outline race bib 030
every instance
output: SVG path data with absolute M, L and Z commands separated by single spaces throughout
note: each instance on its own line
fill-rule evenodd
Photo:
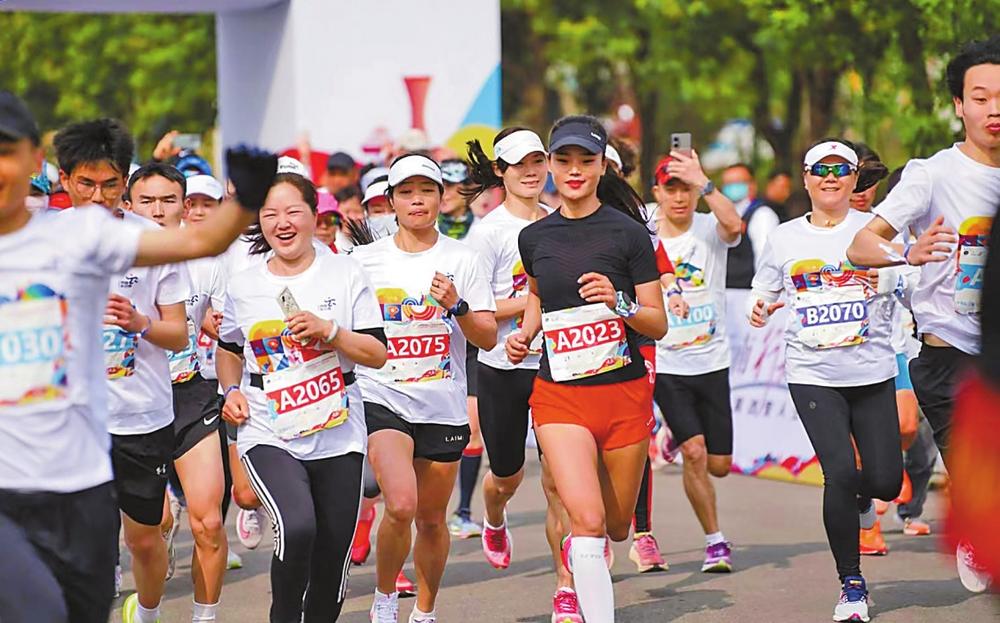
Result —
M 544 313 L 542 319 L 545 346 L 551 375 L 554 381 L 559 382 L 591 377 L 621 368 L 631 363 L 624 322 L 601 302 L 596 304 Z
M 317 433 L 343 424 L 349 418 L 349 406 L 339 359 L 336 353 L 331 352 L 296 366 L 265 375 L 263 379 L 264 391 L 267 398 L 271 429 L 279 438 L 288 441 Z
M 23 406 L 62 400 L 68 396 L 67 358 L 69 343 L 65 327 L 67 312 L 66 301 L 46 286 L 36 284 L 20 291 L 18 300 L 0 302 L 0 373 L 4 381 L 0 384 L 0 407 Z

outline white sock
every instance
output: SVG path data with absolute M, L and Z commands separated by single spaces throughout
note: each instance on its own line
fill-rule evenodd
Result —
M 148 609 L 142 606 L 141 603 L 137 603 L 137 608 L 135 618 L 135 623 L 157 623 L 160 616 L 160 609 L 159 605 L 152 609 Z
M 429 612 L 424 612 L 420 610 L 417 606 L 414 606 L 411 616 L 411 619 L 428 619 L 428 618 L 432 619 L 436 617 L 436 612 L 433 610 Z
M 572 561 L 574 582 L 582 612 L 587 623 L 614 623 L 614 596 L 611 578 L 604 556 L 606 537 L 589 537 L 573 536 L 570 552 Z
M 216 619 L 216 612 L 220 602 L 213 604 L 201 604 L 194 601 L 192 619 L 192 623 L 199 623 L 215 621 Z
M 722 532 L 720 531 L 714 533 L 708 534 L 705 537 L 707 546 L 710 546 L 725 542 L 726 540 Z
M 375 601 L 376 603 L 388 601 L 398 601 L 398 592 L 394 592 L 387 594 L 381 593 L 376 587 L 375 592 Z
M 484 513 L 484 517 L 483 521 L 484 527 L 493 530 L 501 530 L 505 528 L 506 524 L 506 516 L 504 513 L 504 520 L 500 526 L 494 526 L 489 523 L 487 518 Z

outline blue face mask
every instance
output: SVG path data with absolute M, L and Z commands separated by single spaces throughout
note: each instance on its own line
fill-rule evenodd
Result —
M 733 202 L 737 203 L 746 199 L 749 193 L 749 184 L 744 182 L 725 184 L 721 189 L 721 192 L 729 199 Z

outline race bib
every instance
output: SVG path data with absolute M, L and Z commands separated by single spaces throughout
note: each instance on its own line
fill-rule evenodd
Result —
M 450 327 L 442 320 L 413 321 L 404 323 L 388 322 L 384 326 L 388 343 L 387 347 L 388 355 L 386 363 L 378 372 L 379 378 L 389 383 L 405 383 L 428 382 L 451 378 Z
M 559 382 L 590 377 L 621 368 L 631 363 L 624 322 L 602 302 L 585 306 L 544 313 L 542 319 L 545 346 L 548 356 L 549 370 L 554 381 Z
M 708 343 L 716 333 L 718 320 L 718 314 L 716 306 L 709 291 L 702 289 L 683 293 L 683 297 L 689 306 L 689 312 L 687 318 L 681 318 L 667 311 L 668 319 L 668 330 L 666 335 L 660 342 L 669 350 L 678 350 Z
M 281 439 L 287 441 L 308 436 L 343 424 L 349 417 L 349 406 L 339 359 L 336 353 L 331 352 L 296 366 L 263 376 L 263 388 L 267 399 L 271 429 Z
M 862 285 L 849 285 L 839 287 L 827 286 L 823 289 L 799 291 L 796 295 L 794 305 L 801 327 L 797 336 L 806 346 L 816 349 L 823 349 L 852 346 L 866 342 L 869 324 L 866 292 Z
M 216 341 L 203 331 L 199 331 L 196 344 L 197 352 L 202 365 L 209 368 L 213 368 L 216 349 Z
M 188 340 L 188 345 L 183 351 L 168 352 L 171 380 L 173 384 L 183 383 L 191 379 L 199 372 L 200 368 L 198 356 L 198 340 L 194 325 L 189 318 L 187 322 Z
M 65 328 L 67 311 L 65 301 L 54 295 L 40 298 L 0 303 L 0 373 L 4 381 L 0 384 L 0 407 L 21 406 L 61 400 L 68 396 L 67 362 L 68 338 Z
M 115 325 L 103 325 L 102 333 L 104 357 L 107 379 L 115 380 L 134 375 L 135 370 L 136 352 L 138 344 L 138 335 L 128 333 Z
M 957 257 L 958 263 L 954 289 L 954 308 L 956 312 L 965 315 L 972 315 L 979 314 L 981 310 L 980 305 L 983 281 L 983 274 L 987 257 L 988 247 L 988 235 L 960 235 Z

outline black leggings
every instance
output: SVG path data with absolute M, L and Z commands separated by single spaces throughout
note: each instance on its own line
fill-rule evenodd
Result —
M 250 449 L 242 460 L 251 484 L 272 521 L 275 543 L 271 567 L 272 602 L 269 619 L 271 623 L 330 623 L 339 617 L 347 589 L 350 561 L 349 555 L 359 513 L 362 493 L 364 455 L 355 453 L 323 459 L 303 461 L 276 447 L 261 445 Z
M 824 480 L 823 520 L 841 581 L 847 576 L 860 575 L 859 534 L 859 512 L 868 508 L 872 498 L 891 500 L 898 495 L 902 482 L 902 455 L 893 379 L 871 385 L 848 387 L 827 387 L 799 384 L 788 384 L 791 396 L 823 470 Z M 852 436 L 860 454 L 862 469 L 858 471 Z

